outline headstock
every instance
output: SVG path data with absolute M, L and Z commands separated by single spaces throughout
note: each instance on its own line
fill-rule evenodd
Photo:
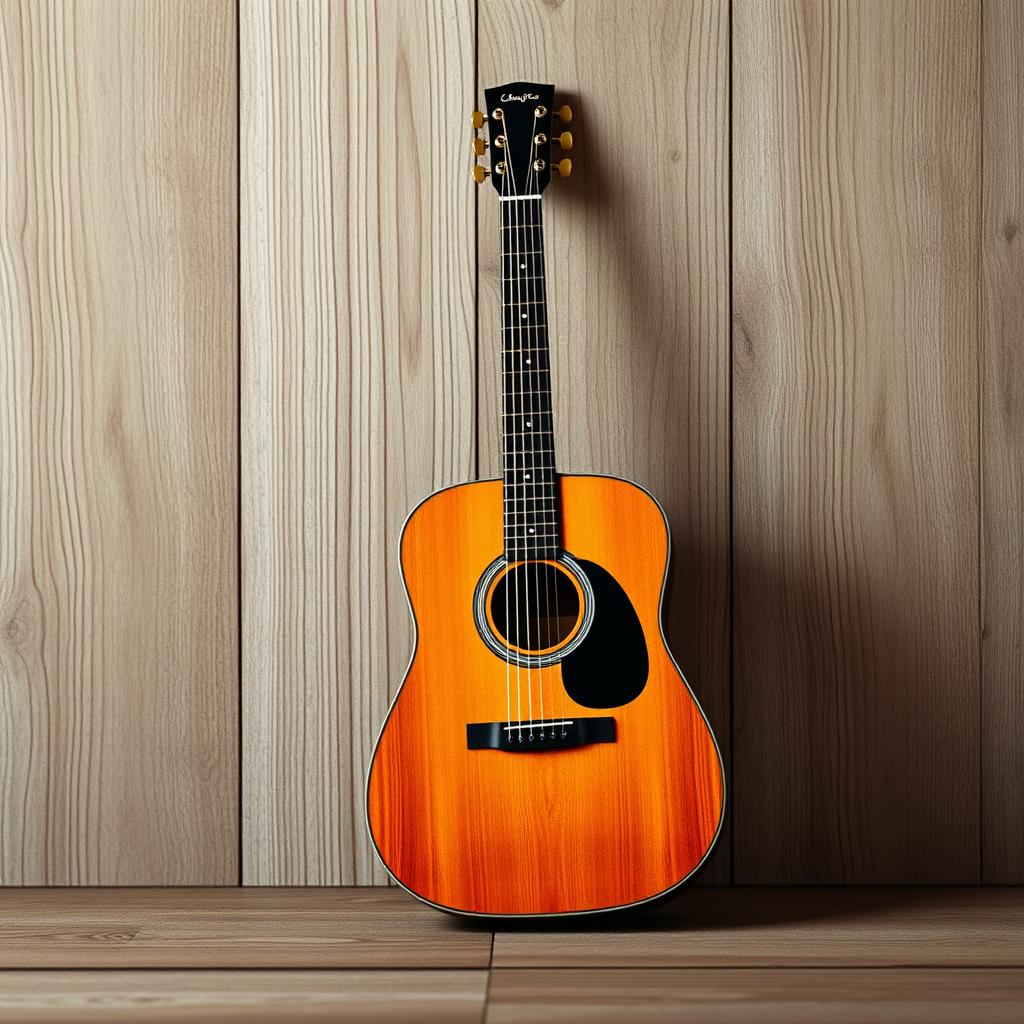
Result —
M 502 197 L 540 195 L 550 180 L 552 165 L 552 143 L 567 153 L 573 146 L 572 134 L 560 128 L 572 120 L 572 111 L 566 104 L 554 110 L 554 86 L 534 83 L 515 82 L 485 90 L 486 114 L 474 110 L 472 121 L 474 130 L 473 151 L 476 157 L 490 154 L 490 170 L 474 162 L 473 175 L 479 185 L 489 176 Z M 571 159 L 563 157 L 553 165 L 562 177 L 568 177 L 572 168 Z M 486 142 L 477 133 L 486 123 L 488 138 Z

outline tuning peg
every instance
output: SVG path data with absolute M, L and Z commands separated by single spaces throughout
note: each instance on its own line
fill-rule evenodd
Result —
M 486 151 L 486 144 L 484 140 L 476 137 L 472 142 L 473 153 L 477 156 L 482 156 Z
M 479 164 L 474 164 L 472 171 L 473 180 L 478 184 L 482 184 L 486 179 L 489 173 L 489 172 L 486 168 Z
M 472 114 L 471 121 L 472 126 L 475 130 L 479 130 L 487 119 L 486 115 L 478 110 L 474 110 Z
M 554 111 L 554 116 L 558 117 L 560 121 L 567 124 L 567 123 L 571 122 L 573 115 L 572 109 L 568 105 L 564 105 Z
M 570 131 L 564 131 L 553 140 L 565 151 L 570 151 L 573 146 L 573 137 Z
M 572 171 L 572 161 L 568 158 L 563 158 L 554 165 L 561 177 L 566 178 L 570 176 Z

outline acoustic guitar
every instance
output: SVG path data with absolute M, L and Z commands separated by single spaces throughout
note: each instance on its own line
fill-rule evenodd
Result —
M 477 156 L 489 153 L 491 169 L 473 168 L 478 183 L 490 174 L 500 209 L 503 478 L 449 486 L 427 497 L 409 515 L 400 540 L 401 565 L 417 635 L 414 655 L 375 745 L 367 780 L 367 824 L 377 852 L 391 876 L 413 895 L 440 909 L 468 915 L 515 917 L 585 914 L 634 907 L 663 896 L 689 880 L 705 862 L 721 828 L 725 782 L 717 741 L 665 643 L 660 615 L 670 546 L 666 516 L 655 499 L 639 485 L 616 477 L 556 473 L 541 198 L 550 180 L 552 145 L 571 148 L 568 106 L 553 112 L 554 86 L 517 82 L 486 90 L 486 114 L 474 113 Z M 572 166 L 565 157 L 553 166 L 566 177 Z

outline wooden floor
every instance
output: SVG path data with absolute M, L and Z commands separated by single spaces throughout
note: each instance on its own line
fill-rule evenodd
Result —
M 0 1021 L 356 1021 L 646 1021 L 783 1022 L 823 1021 L 976 1022 L 1024 1021 L 1024 889 L 694 889 L 658 909 L 618 920 L 594 920 L 579 928 L 506 927 L 497 931 L 432 912 L 395 889 L 0 889 Z

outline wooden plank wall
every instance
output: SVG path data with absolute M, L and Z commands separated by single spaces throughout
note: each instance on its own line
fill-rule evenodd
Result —
M 408 659 L 412 630 L 394 556 L 406 512 L 436 486 L 496 471 L 496 201 L 470 184 L 468 113 L 490 81 L 530 75 L 556 82 L 576 109 L 573 179 L 551 185 L 547 212 L 561 468 L 619 473 L 645 484 L 666 504 L 676 545 L 667 632 L 728 756 L 733 815 L 709 876 L 713 882 L 1024 882 L 1024 779 L 1021 542 L 1024 505 L 1022 88 L 1024 17 L 1018 0 L 648 0 L 396 0 L 218 0 L 197 4 L 7 2 L 0 18 L 0 884 L 321 884 L 382 882 L 362 827 L 362 781 L 373 738 Z
M 637 6 L 610 0 L 571 0 L 551 7 L 528 0 L 481 0 L 479 45 L 480 81 L 489 84 L 511 79 L 551 81 L 574 106 L 575 170 L 570 180 L 555 179 L 545 194 L 545 223 L 557 459 L 562 472 L 599 472 L 625 476 L 649 488 L 666 508 L 672 532 L 674 573 L 665 633 L 711 721 L 729 768 L 728 446 L 729 313 L 728 148 L 728 9 L 716 0 L 656 0 Z M 500 476 L 500 412 L 498 202 L 489 184 L 480 194 L 480 476 Z M 705 879 L 728 881 L 730 845 L 727 827 Z
M 237 881 L 237 777 L 236 86 L 234 7 L 226 0 L 197 5 L 105 1 L 82 5 L 11 2 L 0 4 L 0 884 L 229 884 Z
M 743 883 L 969 883 L 979 881 L 980 707 L 978 603 L 978 240 L 980 188 L 979 16 L 977 6 L 953 0 L 870 0 L 849 4 L 736 1 L 733 24 L 734 436 L 735 735 L 733 792 L 737 833 L 735 879 Z
M 1024 5 L 1017 0 L 987 0 L 982 21 L 983 207 L 981 230 L 983 397 L 982 432 L 983 525 L 982 656 L 983 709 L 982 824 L 984 881 L 997 884 L 1024 884 L 1024 573 L 1024 273 L 1024 35 Z
M 400 529 L 410 508 L 434 488 L 472 476 L 474 468 L 474 216 L 467 127 L 473 92 L 473 10 L 468 3 L 335 4 L 324 0 L 292 4 L 245 0 L 241 4 L 242 257 L 243 817 L 243 877 L 247 884 L 345 884 L 383 882 L 363 825 L 363 784 L 373 741 L 411 653 L 412 630 L 396 557 Z

